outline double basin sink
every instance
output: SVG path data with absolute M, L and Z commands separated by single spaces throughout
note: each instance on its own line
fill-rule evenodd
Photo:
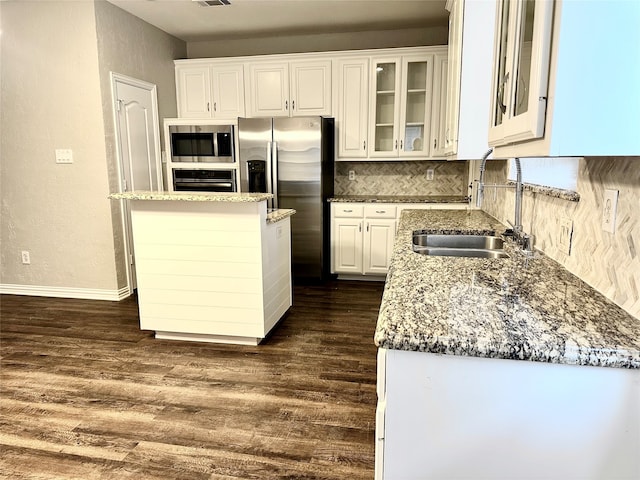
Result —
M 412 247 L 414 252 L 425 255 L 438 256 L 472 257 L 483 258 L 508 258 L 509 256 L 503 249 L 504 241 L 501 237 L 481 235 L 455 234 L 448 235 L 444 234 L 425 234 L 418 231 L 413 233 L 413 243 Z

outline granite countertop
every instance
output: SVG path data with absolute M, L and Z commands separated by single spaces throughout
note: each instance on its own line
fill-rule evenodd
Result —
M 427 256 L 414 253 L 411 247 L 413 230 L 422 230 L 426 233 L 502 233 L 506 227 L 479 210 L 404 210 L 401 217 L 375 334 L 375 345 L 384 348 L 481 357 L 537 361 L 551 363 L 629 368 L 640 368 L 640 321 L 627 313 L 553 260 L 538 252 L 534 258 L 526 258 L 509 239 L 505 244 L 505 250 L 511 258 L 494 259 Z
M 291 209 L 267 209 L 267 224 L 276 223 L 295 214 L 297 210 Z
M 269 193 L 233 193 L 211 192 L 165 192 L 143 191 L 135 191 L 133 192 L 112 193 L 107 197 L 111 199 L 140 200 L 165 201 L 213 202 L 238 202 L 245 203 L 258 202 L 271 199 L 273 195 Z
M 464 196 L 405 196 L 373 195 L 337 195 L 327 200 L 330 202 L 356 202 L 379 203 L 465 203 L 463 204 L 469 203 L 469 198 Z

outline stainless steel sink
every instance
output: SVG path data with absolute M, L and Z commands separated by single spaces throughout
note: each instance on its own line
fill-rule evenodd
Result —
M 423 234 L 418 232 L 414 232 L 413 237 L 413 251 L 419 254 L 437 256 L 473 257 L 484 258 L 509 258 L 508 254 L 504 252 L 503 247 L 504 242 L 502 238 L 494 236 L 474 235 L 459 235 Z

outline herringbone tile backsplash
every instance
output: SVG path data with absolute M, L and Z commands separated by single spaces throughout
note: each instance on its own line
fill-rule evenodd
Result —
M 579 202 L 573 202 L 525 191 L 523 206 L 523 224 L 525 232 L 536 234 L 536 246 L 620 306 L 640 320 L 640 157 L 590 157 L 580 160 L 578 183 Z M 495 189 L 486 193 L 483 209 L 502 221 L 513 220 L 514 204 L 514 194 L 512 189 Z M 601 227 L 604 189 L 619 190 L 616 230 L 614 234 L 603 231 Z M 561 218 L 573 219 L 573 236 L 570 256 L 562 252 L 558 247 Z M 507 175 L 507 161 L 491 161 L 487 163 L 486 183 L 504 183 Z
M 398 161 L 396 162 L 336 162 L 334 187 L 336 195 L 418 195 L 422 196 L 435 195 L 468 195 L 468 162 L 424 161 Z M 427 169 L 434 169 L 434 180 L 427 180 Z M 349 180 L 348 175 L 349 171 L 353 171 L 355 175 L 355 180 Z

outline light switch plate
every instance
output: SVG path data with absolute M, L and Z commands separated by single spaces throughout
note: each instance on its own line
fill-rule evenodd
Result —
M 614 233 L 615 229 L 617 209 L 617 205 L 619 192 L 618 190 L 607 189 L 604 194 L 602 224 L 602 229 L 607 232 Z
M 73 153 L 71 149 L 56 149 L 55 152 L 56 163 L 59 164 L 69 164 L 73 163 Z
M 426 180 L 430 180 L 429 181 L 434 179 L 434 169 L 427 169 L 426 174 Z

